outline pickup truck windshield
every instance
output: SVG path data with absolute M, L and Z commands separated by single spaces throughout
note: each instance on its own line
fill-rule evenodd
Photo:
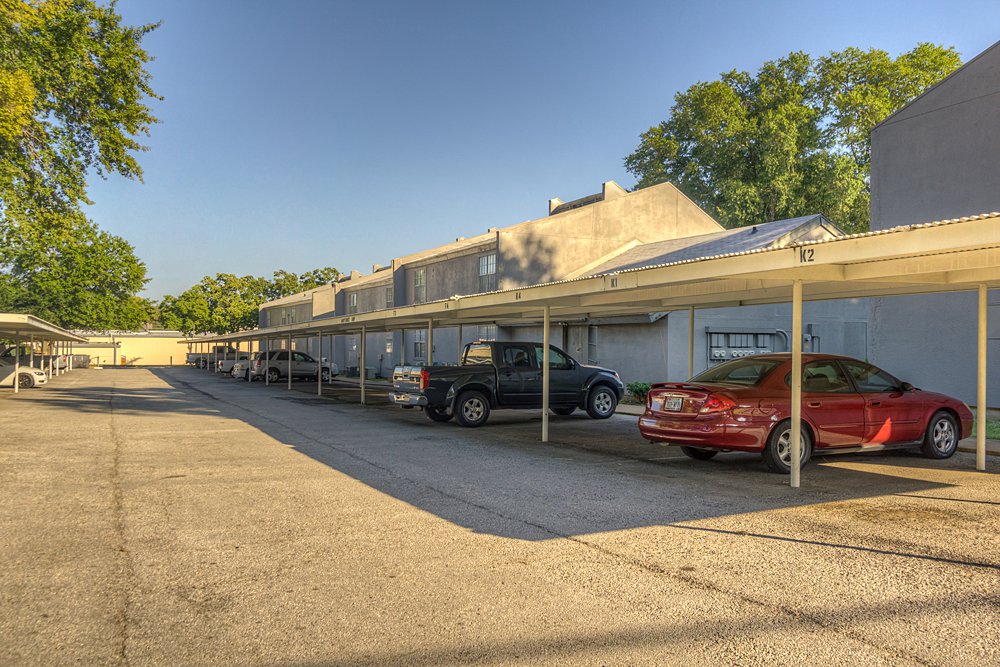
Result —
M 493 364 L 491 346 L 487 344 L 473 344 L 468 347 L 462 365 L 489 364 Z

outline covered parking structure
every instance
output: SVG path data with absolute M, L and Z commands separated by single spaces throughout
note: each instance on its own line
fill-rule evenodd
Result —
M 77 335 L 42 319 L 29 314 L 0 313 L 0 338 L 13 340 L 17 351 L 26 339 L 31 345 L 29 364 L 34 367 L 34 344 L 36 340 L 42 342 L 43 350 L 47 343 L 55 354 L 68 354 L 70 360 L 66 370 L 72 370 L 72 348 L 74 343 L 87 343 L 89 339 Z M 14 393 L 18 393 L 19 389 L 18 377 L 20 368 L 20 354 L 15 354 Z M 47 370 L 50 378 L 61 373 L 62 369 L 52 363 L 52 355 L 50 355 Z
M 445 300 L 226 335 L 201 340 L 288 340 L 299 337 L 361 334 L 362 360 L 367 333 L 427 327 L 429 364 L 434 328 L 481 324 L 542 323 L 544 333 L 542 442 L 549 437 L 548 384 L 548 347 L 551 321 L 642 314 L 656 311 L 792 303 L 792 448 L 791 486 L 800 485 L 801 422 L 802 304 L 807 301 L 964 291 L 978 291 L 978 320 L 977 423 L 976 468 L 985 471 L 986 399 L 987 290 L 1000 286 L 1000 213 L 993 213 L 907 226 L 828 240 L 795 243 L 786 247 L 699 258 L 502 291 L 454 297 Z M 693 319 L 689 335 L 689 370 L 693 354 Z M 360 386 L 364 403 L 366 373 L 362 371 Z

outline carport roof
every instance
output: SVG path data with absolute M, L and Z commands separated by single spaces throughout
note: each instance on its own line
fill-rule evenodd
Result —
M 35 336 L 48 340 L 59 341 L 65 341 L 85 343 L 88 339 L 75 334 L 35 316 L 28 314 L 0 313 L 0 337 Z
M 449 299 L 213 337 L 217 340 L 244 340 L 265 337 L 302 336 L 359 332 L 364 325 L 369 332 L 424 327 L 432 320 L 436 327 L 478 323 L 510 323 L 541 320 L 543 307 L 549 306 L 554 322 L 695 308 L 710 308 L 791 302 L 793 281 L 802 281 L 805 301 L 975 290 L 980 283 L 992 288 L 1000 286 L 1000 212 L 893 228 L 827 240 L 797 242 L 780 248 L 762 248 L 684 259 L 544 284 L 473 295 L 454 296 Z

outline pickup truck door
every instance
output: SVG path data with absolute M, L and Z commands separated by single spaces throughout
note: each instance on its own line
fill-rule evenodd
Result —
M 534 353 L 530 345 L 518 344 L 502 344 L 501 349 L 501 357 L 498 361 L 497 370 L 498 397 L 501 404 L 509 406 L 523 406 L 530 405 L 530 399 L 525 393 L 525 382 L 538 374 L 538 369 L 532 366 Z
M 577 371 L 578 367 L 567 355 L 554 346 L 550 345 L 550 402 L 554 405 L 576 403 L 578 398 L 577 393 L 582 383 L 582 379 Z M 533 350 L 536 372 L 533 378 L 526 382 L 526 392 L 532 405 L 540 407 L 542 403 L 542 383 L 543 353 L 544 349 L 542 345 L 535 345 Z

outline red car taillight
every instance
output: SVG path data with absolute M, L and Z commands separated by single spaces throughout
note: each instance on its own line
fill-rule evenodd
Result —
M 714 413 L 728 411 L 737 405 L 734 400 L 724 396 L 711 395 L 706 400 L 701 407 L 700 412 L 702 414 Z
M 429 371 L 426 369 L 422 369 L 420 373 L 420 389 L 422 390 L 426 389 L 429 384 Z

